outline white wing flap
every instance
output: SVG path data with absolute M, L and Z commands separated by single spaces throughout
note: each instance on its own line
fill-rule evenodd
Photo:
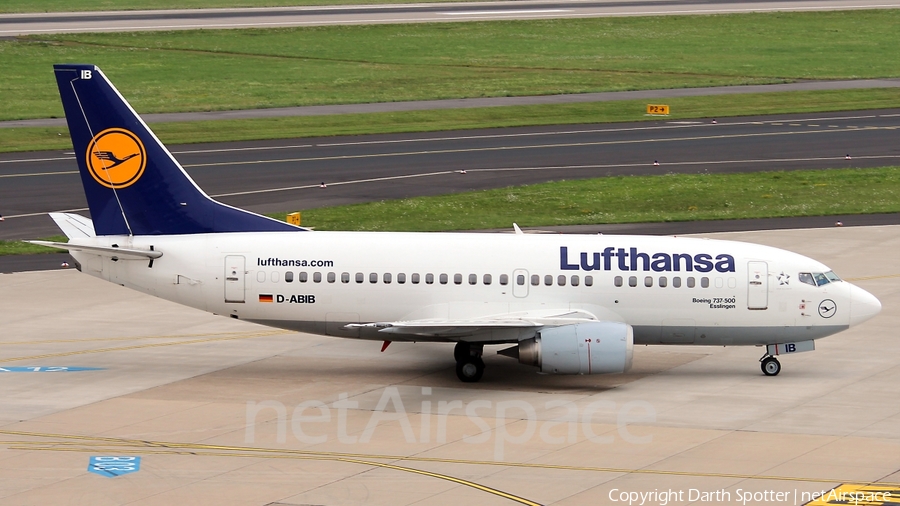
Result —
M 351 329 L 373 328 L 384 334 L 390 334 L 445 337 L 469 335 L 492 330 L 539 328 L 549 326 L 556 326 L 589 321 L 597 321 L 596 316 L 584 311 L 566 310 L 545 310 L 534 312 L 512 313 L 465 320 L 443 319 L 436 319 L 350 324 L 344 327 Z

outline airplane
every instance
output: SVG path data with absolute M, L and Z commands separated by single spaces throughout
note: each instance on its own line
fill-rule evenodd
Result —
M 599 235 L 526 235 L 515 225 L 511 234 L 354 232 L 313 231 L 220 203 L 207 197 L 96 65 L 67 64 L 53 66 L 92 219 L 65 213 L 50 214 L 69 239 L 68 243 L 31 241 L 69 250 L 81 272 L 174 302 L 227 317 L 300 332 L 383 342 L 382 351 L 393 341 L 455 343 L 456 376 L 463 382 L 477 382 L 483 375 L 485 345 L 507 345 L 497 352 L 549 374 L 623 373 L 631 369 L 634 345 L 765 346 L 760 368 L 765 376 L 777 376 L 782 368 L 777 356 L 815 350 L 814 341 L 867 321 L 881 311 L 881 303 L 872 294 L 840 278 L 821 262 L 786 250 L 742 242 L 679 237 Z

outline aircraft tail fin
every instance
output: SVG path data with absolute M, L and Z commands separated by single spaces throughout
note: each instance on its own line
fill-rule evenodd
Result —
M 96 235 L 156 235 L 262 231 L 303 231 L 299 227 L 217 202 L 201 190 L 97 66 L 78 64 L 53 65 Z

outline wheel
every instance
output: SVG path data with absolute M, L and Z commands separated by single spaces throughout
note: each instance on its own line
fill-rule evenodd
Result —
M 461 362 L 467 359 L 471 356 L 471 348 L 470 344 L 466 342 L 461 341 L 456 343 L 454 350 L 454 358 L 456 362 Z
M 781 370 L 781 365 L 779 361 L 774 357 L 769 356 L 761 361 L 761 369 L 764 374 L 768 376 L 775 376 L 779 374 Z
M 483 374 L 485 366 L 483 360 L 479 357 L 471 357 L 471 356 L 462 361 L 458 361 L 456 367 L 456 372 L 459 379 L 463 382 L 476 382 L 480 380 Z

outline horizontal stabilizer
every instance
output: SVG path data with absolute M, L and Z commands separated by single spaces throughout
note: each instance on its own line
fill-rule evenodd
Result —
M 66 213 L 49 213 L 49 215 L 70 240 L 76 238 L 84 238 L 96 236 L 92 220 L 79 215 Z
M 160 258 L 163 254 L 161 251 L 130 249 L 113 247 L 82 245 L 78 244 L 34 240 L 26 242 L 38 245 L 68 250 L 69 251 L 83 251 L 101 255 L 121 259 L 140 259 L 140 260 Z

